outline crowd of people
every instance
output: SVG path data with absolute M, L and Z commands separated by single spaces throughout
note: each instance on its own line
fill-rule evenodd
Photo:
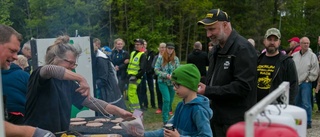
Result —
M 176 55 L 174 42 L 159 43 L 157 54 L 147 48 L 147 40 L 139 38 L 133 40 L 135 49 L 130 53 L 124 49 L 125 43 L 123 39 L 119 38 L 114 40 L 114 47 L 111 54 L 105 54 L 101 49 L 101 41 L 97 38 L 93 39 L 94 55 L 92 61 L 93 65 L 94 95 L 90 95 L 89 86 L 85 78 L 73 71 L 77 66 L 77 60 L 81 53 L 81 48 L 71 43 L 68 36 L 60 36 L 46 49 L 45 65 L 34 69 L 31 66 L 32 59 L 30 40 L 24 44 L 21 51 L 21 55 L 17 55 L 20 50 L 21 35 L 12 28 L 5 25 L 0 25 L 0 58 L 5 109 L 6 120 L 5 124 L 6 136 L 53 136 L 55 132 L 68 130 L 70 121 L 71 105 L 81 108 L 84 106 L 96 111 L 101 115 L 113 114 L 123 118 L 132 117 L 132 113 L 136 108 L 147 112 L 149 107 L 156 109 L 156 114 L 161 114 L 163 124 L 173 124 L 174 130 L 162 129 L 138 134 L 134 128 L 129 131 L 132 135 L 141 136 L 164 136 L 168 137 L 183 136 L 206 136 L 225 137 L 229 127 L 238 122 L 243 121 L 245 112 L 273 91 L 284 81 L 290 81 L 289 104 L 299 106 L 307 111 L 307 128 L 312 128 L 313 88 L 316 93 L 316 102 L 320 104 L 320 88 L 319 53 L 314 53 L 310 48 L 310 41 L 308 37 L 294 37 L 288 40 L 290 45 L 287 51 L 280 50 L 281 40 L 281 32 L 275 28 L 267 29 L 263 41 L 264 49 L 261 53 L 255 49 L 255 42 L 252 38 L 247 39 L 240 35 L 232 26 L 228 14 L 220 9 L 212 9 L 207 13 L 205 18 L 199 21 L 198 25 L 204 28 L 210 41 L 208 45 L 209 52 L 204 52 L 200 40 L 194 43 L 193 50 L 187 57 L 187 64 L 180 64 L 180 60 Z M 177 106 L 172 106 L 175 95 L 183 99 Z M 275 99 L 276 103 L 285 103 L 280 99 Z M 146 92 L 150 91 L 150 103 Z M 127 107 L 125 103 L 126 98 L 129 103 Z M 317 43 L 320 45 L 320 35 Z M 173 114 L 172 108 L 176 108 Z

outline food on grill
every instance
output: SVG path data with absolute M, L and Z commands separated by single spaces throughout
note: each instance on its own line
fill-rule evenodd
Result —
M 85 119 L 83 118 L 71 118 L 70 121 L 72 122 L 85 121 Z
M 76 122 L 71 122 L 70 125 L 72 126 L 76 126 L 83 125 L 87 123 L 86 121 L 80 121 Z
M 103 125 L 103 123 L 99 123 L 98 122 L 94 123 L 87 123 L 86 126 L 91 127 L 99 127 Z
M 109 122 L 111 120 L 107 118 L 98 118 L 93 121 L 100 122 Z
M 123 121 L 123 119 L 121 118 L 117 118 L 113 120 L 110 121 L 114 123 L 119 123 Z
M 122 127 L 118 125 L 114 126 L 113 125 L 112 129 L 122 129 Z

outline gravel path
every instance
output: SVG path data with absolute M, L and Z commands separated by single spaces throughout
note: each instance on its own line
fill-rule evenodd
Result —
M 320 137 L 320 121 L 318 120 L 313 119 L 312 122 L 312 128 L 307 130 L 307 137 Z

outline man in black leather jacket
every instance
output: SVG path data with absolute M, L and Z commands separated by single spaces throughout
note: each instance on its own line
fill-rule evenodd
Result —
M 236 31 L 232 29 L 228 14 L 219 9 L 212 9 L 207 13 L 206 18 L 198 22 L 198 24 L 203 25 L 207 33 L 207 37 L 209 37 L 215 46 L 210 61 L 206 84 L 200 83 L 198 93 L 203 94 L 208 97 L 212 101 L 211 105 L 214 113 L 211 123 L 211 127 L 215 137 L 225 137 L 227 131 L 230 126 L 240 121 L 244 121 L 244 113 L 252 107 L 256 102 L 256 84 L 257 75 L 256 71 L 257 61 L 257 55 L 252 45 L 243 37 L 239 35 Z

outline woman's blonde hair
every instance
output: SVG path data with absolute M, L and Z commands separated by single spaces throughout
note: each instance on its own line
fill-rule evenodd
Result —
M 119 38 L 118 38 L 114 40 L 114 44 L 113 49 L 114 50 L 116 46 L 115 46 L 118 41 L 122 41 L 123 42 L 123 46 L 125 46 L 125 43 L 123 39 Z

